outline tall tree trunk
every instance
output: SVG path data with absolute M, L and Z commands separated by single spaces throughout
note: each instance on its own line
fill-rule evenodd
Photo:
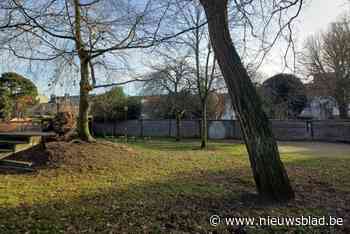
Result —
M 209 33 L 213 48 L 225 80 L 236 113 L 239 120 L 250 161 L 258 193 L 264 198 L 273 201 L 285 201 L 294 198 L 294 193 L 290 184 L 288 176 L 281 160 L 275 139 L 272 132 L 270 122 L 263 110 L 261 101 L 235 48 L 232 41 L 229 30 L 227 16 L 227 0 L 214 1 L 212 0 L 200 0 L 205 10 L 208 21 Z
M 181 137 L 181 116 L 179 115 L 182 115 L 178 112 L 176 112 L 176 141 L 180 141 Z
M 90 142 L 95 140 L 90 134 L 89 125 L 89 121 L 88 117 L 89 111 L 89 93 L 92 89 L 92 88 L 89 82 L 89 62 L 90 60 L 88 52 L 84 49 L 84 45 L 83 40 L 81 36 L 81 23 L 80 0 L 74 0 L 75 20 L 74 28 L 75 32 L 75 43 L 78 53 L 80 61 L 80 72 L 81 76 L 80 83 L 80 98 L 79 109 L 78 128 L 78 132 L 80 139 Z
M 94 141 L 94 138 L 91 136 L 89 128 L 89 121 L 88 117 L 89 113 L 89 92 L 91 88 L 89 81 L 89 76 L 88 63 L 87 59 L 83 58 L 81 58 L 81 70 L 80 91 L 80 100 L 79 109 L 78 128 L 78 132 L 80 139 L 84 140 L 89 142 Z
M 201 130 L 201 149 L 203 149 L 207 147 L 208 134 L 207 123 L 207 104 L 206 100 L 202 100 L 202 113 Z

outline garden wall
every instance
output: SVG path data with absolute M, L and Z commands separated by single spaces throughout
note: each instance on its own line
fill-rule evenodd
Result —
M 312 139 L 320 141 L 344 142 L 350 142 L 350 122 L 330 121 L 316 121 L 312 123 L 313 125 Z
M 350 122 L 344 121 L 315 121 L 289 120 L 285 121 L 275 120 L 271 120 L 272 128 L 275 136 L 278 140 L 287 141 L 296 141 L 311 140 L 335 142 L 350 142 Z M 95 135 L 115 136 L 124 135 L 141 137 L 145 136 L 158 137 L 174 137 L 176 134 L 176 124 L 175 120 L 127 120 L 129 121 L 107 122 L 93 122 L 93 131 Z M 241 139 L 241 133 L 239 123 L 234 120 L 208 120 L 208 135 L 210 139 Z M 185 120 L 181 122 L 181 135 L 185 138 L 195 138 L 200 137 L 201 127 L 201 120 Z

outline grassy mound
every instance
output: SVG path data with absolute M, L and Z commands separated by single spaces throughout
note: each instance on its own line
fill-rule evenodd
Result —
M 42 150 L 41 146 L 37 146 L 25 151 L 19 153 L 8 158 L 7 159 L 24 161 L 33 163 L 35 169 L 44 169 L 57 167 L 74 170 L 79 170 L 105 168 L 109 166 L 111 161 L 116 161 L 118 156 L 131 156 L 136 153 L 129 147 L 125 145 L 111 143 L 107 141 L 99 141 L 95 143 L 75 142 L 70 143 L 66 142 L 51 142 L 47 144 L 46 150 Z

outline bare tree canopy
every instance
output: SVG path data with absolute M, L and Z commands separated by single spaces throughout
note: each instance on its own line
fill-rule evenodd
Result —
M 350 87 L 350 26 L 348 17 L 344 17 L 336 22 L 332 23 L 328 30 L 323 33 L 309 37 L 305 44 L 305 50 L 300 61 L 307 71 L 308 75 L 312 76 L 320 82 L 329 85 L 322 85 L 322 87 L 314 87 L 320 89 L 327 89 L 325 93 L 333 97 L 337 100 L 339 106 L 340 118 L 348 118 L 348 104 L 350 101 L 350 94 L 349 96 Z
M 78 129 L 81 138 L 88 141 L 92 140 L 87 124 L 87 117 L 89 109 L 89 93 L 93 88 L 112 86 L 125 83 L 98 84 L 98 79 L 102 71 L 107 71 L 119 66 L 123 61 L 123 53 L 128 50 L 151 47 L 191 30 L 188 28 L 177 32 L 165 26 L 171 23 L 171 16 L 177 8 L 176 3 L 160 1 L 107 1 L 92 1 L 88 3 L 79 0 L 71 1 L 22 1 L 10 0 L 4 2 L 2 8 L 7 14 L 7 19 L 3 20 L 3 33 L 7 35 L 4 47 L 18 58 L 46 62 L 54 60 L 58 65 L 56 77 L 56 81 L 62 77 L 80 73 L 80 108 Z
M 176 119 L 176 140 L 179 141 L 181 137 L 180 127 L 181 121 L 186 111 L 188 111 L 189 102 L 188 99 L 191 98 L 192 83 L 191 82 L 193 74 L 193 71 L 188 61 L 189 60 L 188 56 L 174 57 L 164 56 L 164 64 L 160 66 L 156 66 L 152 68 L 153 72 L 149 76 L 149 81 L 145 83 L 145 89 L 146 93 L 150 93 L 158 95 L 165 95 L 166 102 L 168 102 L 170 109 L 168 110 L 170 115 L 174 115 Z
M 192 59 L 193 67 L 193 73 L 192 80 L 194 91 L 198 96 L 201 104 L 201 147 L 202 149 L 206 148 L 208 135 L 207 122 L 207 107 L 209 96 L 216 88 L 223 88 L 220 84 L 223 80 L 217 65 L 215 56 L 210 41 L 207 26 L 199 27 L 206 19 L 205 13 L 199 2 L 194 1 L 185 8 L 181 8 L 180 13 L 178 17 L 179 25 L 185 28 L 196 28 L 179 38 L 180 43 L 183 49 L 188 48 L 189 50 L 189 55 Z

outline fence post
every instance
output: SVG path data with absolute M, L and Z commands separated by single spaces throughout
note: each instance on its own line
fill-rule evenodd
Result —
M 313 123 L 313 121 L 311 120 L 307 120 L 306 123 L 306 130 L 308 134 L 312 141 L 313 139 L 314 141 L 314 135 L 313 126 L 314 128 Z
M 172 125 L 172 121 L 173 120 L 169 119 L 169 127 L 168 125 L 169 129 L 167 130 L 169 130 L 168 135 L 169 133 L 169 137 L 171 137 L 171 131 Z
M 210 138 L 210 128 L 209 130 L 210 125 L 209 124 L 210 120 L 207 119 L 206 124 L 207 138 L 208 141 Z
M 310 129 L 309 121 L 307 119 L 305 123 L 306 125 L 306 130 L 308 139 L 311 138 Z
M 236 137 L 236 124 L 235 120 L 233 120 L 231 121 L 232 125 L 232 138 L 235 139 Z
M 143 120 L 141 117 L 140 122 L 140 137 L 144 137 L 144 129 L 142 128 L 144 128 L 143 124 Z
M 116 135 L 116 130 L 117 120 L 114 120 L 113 123 L 113 129 L 112 134 L 114 138 Z

